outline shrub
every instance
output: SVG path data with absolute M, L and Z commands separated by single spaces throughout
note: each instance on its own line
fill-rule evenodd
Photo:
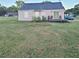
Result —
M 40 17 L 33 17 L 33 21 L 36 22 L 41 22 L 42 21 Z
M 37 21 L 37 18 L 36 17 L 32 17 L 33 22 L 34 21 Z
M 47 21 L 46 17 L 42 16 L 42 20 L 41 17 L 33 17 L 33 21 L 36 22 L 43 22 Z
M 41 22 L 42 21 L 40 17 L 37 17 L 37 22 Z
M 46 17 L 42 16 L 42 21 L 47 21 Z

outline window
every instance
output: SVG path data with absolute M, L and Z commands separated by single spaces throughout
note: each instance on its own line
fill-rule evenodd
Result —
M 55 19 L 59 19 L 59 12 L 58 11 L 54 11 L 54 17 Z

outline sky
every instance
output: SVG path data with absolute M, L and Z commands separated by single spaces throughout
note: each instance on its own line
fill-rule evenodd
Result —
M 57 2 L 61 1 L 63 5 L 65 8 L 65 9 L 69 9 L 75 7 L 73 6 L 79 3 L 79 0 L 25 0 L 26 3 L 36 3 L 46 1 Z M 0 0 L 0 4 L 4 6 L 8 7 L 15 4 L 16 0 Z

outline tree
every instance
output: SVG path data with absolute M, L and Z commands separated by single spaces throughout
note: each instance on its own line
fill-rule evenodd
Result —
M 1 7 L 1 3 L 0 5 Z
M 79 4 L 78 4 L 74 6 L 74 14 L 79 15 Z
M 79 4 L 78 4 L 73 7 L 75 8 L 79 8 Z
M 78 4 L 74 6 L 74 8 L 69 9 L 65 11 L 65 14 L 67 14 L 71 13 L 75 15 L 75 16 L 78 15 L 79 15 L 79 4 Z
M 21 7 L 24 2 L 24 0 L 17 0 L 16 3 L 18 9 Z
M 66 14 L 72 13 L 73 9 L 73 8 L 66 10 L 65 13 Z
M 16 6 L 12 5 L 11 7 L 7 8 L 7 12 L 18 12 L 18 8 Z
M 0 16 L 4 16 L 7 12 L 7 8 L 4 6 L 0 6 Z
M 79 15 L 79 8 L 74 8 L 74 14 Z

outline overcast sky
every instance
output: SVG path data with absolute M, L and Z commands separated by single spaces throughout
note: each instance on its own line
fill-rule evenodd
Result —
M 61 1 L 65 8 L 65 9 L 69 9 L 75 7 L 73 6 L 79 3 L 79 0 L 25 0 L 26 3 L 35 3 L 44 1 L 48 1 L 57 2 Z M 8 7 L 12 5 L 14 5 L 16 0 L 0 0 L 0 4 Z

